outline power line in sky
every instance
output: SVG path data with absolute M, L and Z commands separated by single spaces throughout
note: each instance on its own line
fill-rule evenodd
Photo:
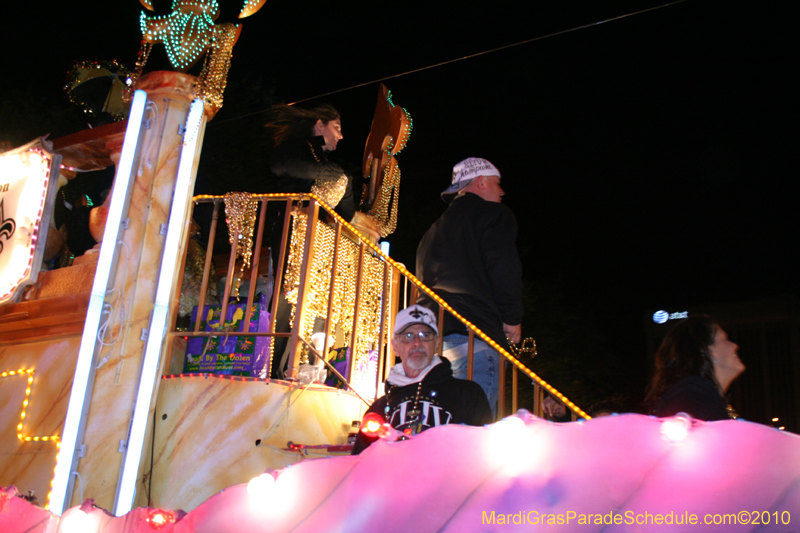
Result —
M 349 86 L 292 102 L 287 105 L 293 105 L 325 97 L 369 85 L 374 84 L 443 66 L 497 52 L 538 41 L 601 25 L 633 16 L 683 3 L 689 0 L 675 0 L 664 4 L 621 15 L 575 27 L 517 42 L 434 64 Z M 208 127 L 242 119 L 269 111 L 272 107 L 231 118 L 224 121 L 209 124 Z

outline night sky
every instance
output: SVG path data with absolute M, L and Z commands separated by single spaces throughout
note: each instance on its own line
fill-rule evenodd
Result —
M 275 102 L 293 102 L 524 41 L 528 43 L 387 80 L 396 104 L 406 107 L 415 122 L 410 142 L 398 158 L 403 174 L 398 230 L 390 238 L 393 256 L 413 269 L 417 240 L 445 208 L 438 195 L 449 183 L 452 165 L 469 156 L 489 158 L 501 171 L 507 203 L 517 214 L 527 293 L 523 334 L 538 337 L 542 375 L 580 398 L 582 386 L 620 392 L 634 403 L 644 389 L 647 357 L 643 326 L 646 315 L 658 310 L 798 294 L 797 197 L 797 90 L 787 82 L 798 63 L 788 3 L 729 0 L 690 0 L 572 31 L 563 31 L 663 5 L 652 1 L 494 1 L 474 7 L 455 2 L 314 2 L 295 0 L 268 0 L 259 13 L 243 21 L 222 111 L 209 124 L 195 192 L 222 194 L 233 185 L 252 192 L 268 192 L 263 111 Z M 2 18 L 3 36 L 17 36 L 6 48 L 7 65 L 0 77 L 0 139 L 19 144 L 49 132 L 54 138 L 83 128 L 60 91 L 72 60 L 117 59 L 132 66 L 139 48 L 138 4 L 135 0 L 59 4 L 28 19 Z M 358 169 L 378 92 L 377 82 L 320 98 L 342 112 L 344 137 L 335 156 Z M 222 0 L 221 22 L 232 20 L 240 4 Z M 559 371 L 557 356 L 569 362 Z M 565 381 L 572 371 L 582 376 Z M 26 60 L 10 60 L 16 52 Z

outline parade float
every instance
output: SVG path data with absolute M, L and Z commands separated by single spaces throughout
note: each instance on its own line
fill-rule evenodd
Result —
M 367 182 L 359 210 L 376 221 L 378 236 L 337 216 L 321 195 L 235 194 L 192 197 L 205 126 L 222 105 L 231 52 L 241 28 L 235 24 L 215 25 L 216 2 L 175 2 L 168 16 L 142 15 L 143 43 L 128 91 L 127 119 L 51 141 L 39 140 L 0 155 L 0 267 L 3 273 L 0 300 L 0 424 L 0 531 L 409 531 L 480 531 L 549 526 L 579 530 L 708 527 L 706 516 L 737 528 L 789 529 L 792 516 L 800 517 L 800 447 L 796 436 L 745 422 L 702 423 L 681 417 L 662 420 L 633 415 L 593 419 L 470 324 L 470 338 L 481 338 L 501 351 L 512 379 L 501 381 L 500 414 L 517 413 L 520 382 L 534 383 L 530 409 L 540 416 L 544 390 L 566 403 L 577 423 L 553 424 L 522 411 L 486 428 L 441 427 L 397 443 L 390 432 L 359 457 L 349 457 L 349 443 L 368 404 L 378 396 L 393 358 L 387 343 L 395 312 L 429 290 L 379 248 L 377 240 L 396 230 L 400 172 L 395 156 L 406 146 L 411 130 L 410 116 L 382 85 L 361 169 Z M 78 180 L 78 173 L 114 166 L 113 187 L 105 202 L 92 210 L 90 227 L 99 244 L 64 268 L 41 270 L 59 176 Z M 286 217 L 275 278 L 263 237 L 271 205 L 281 203 Z M 273 338 L 287 336 L 291 359 L 289 380 L 269 379 Z M 203 204 L 212 211 L 209 241 L 200 245 L 194 240 L 193 211 Z M 283 291 L 294 310 L 291 332 L 274 331 L 278 291 Z M 144 72 L 150 50 L 163 43 L 176 70 Z M 214 255 L 216 228 L 226 222 L 231 251 L 222 258 Z M 242 18 L 254 14 L 264 1 L 244 3 Z M 440 319 L 454 310 L 437 297 Z M 184 72 L 202 59 L 204 66 L 197 77 Z M 260 276 L 269 278 L 267 295 L 256 288 Z

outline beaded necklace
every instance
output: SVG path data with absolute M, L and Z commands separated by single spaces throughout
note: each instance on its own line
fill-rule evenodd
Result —
M 419 434 L 422 430 L 423 419 L 421 420 L 422 411 L 419 407 L 419 402 L 423 385 L 422 380 L 418 384 L 413 406 L 412 409 L 406 412 L 407 419 L 406 420 L 407 427 L 404 433 L 409 436 Z M 392 406 L 391 394 L 394 389 L 399 387 L 393 387 L 386 392 L 387 402 L 384 411 L 384 418 L 388 421 Z
M 310 141 L 306 141 L 310 149 L 311 153 L 314 158 L 316 162 L 321 164 L 324 162 L 320 160 L 320 159 L 315 150 L 313 145 Z M 324 154 L 323 157 L 325 160 L 326 163 L 328 159 L 324 157 Z
M 343 173 L 337 180 L 325 180 L 319 179 L 315 180 L 310 192 L 318 196 L 331 207 L 336 207 L 346 192 L 348 178 Z M 323 154 L 324 163 L 317 154 L 311 142 L 306 140 L 312 155 L 318 164 L 322 164 L 328 162 Z

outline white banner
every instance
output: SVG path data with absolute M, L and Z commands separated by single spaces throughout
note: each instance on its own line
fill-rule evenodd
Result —
M 0 305 L 18 299 L 23 287 L 36 282 L 46 241 L 48 228 L 58 181 L 57 177 L 61 156 L 52 153 L 52 144 L 44 139 L 38 139 L 19 148 L 0 154 Z

